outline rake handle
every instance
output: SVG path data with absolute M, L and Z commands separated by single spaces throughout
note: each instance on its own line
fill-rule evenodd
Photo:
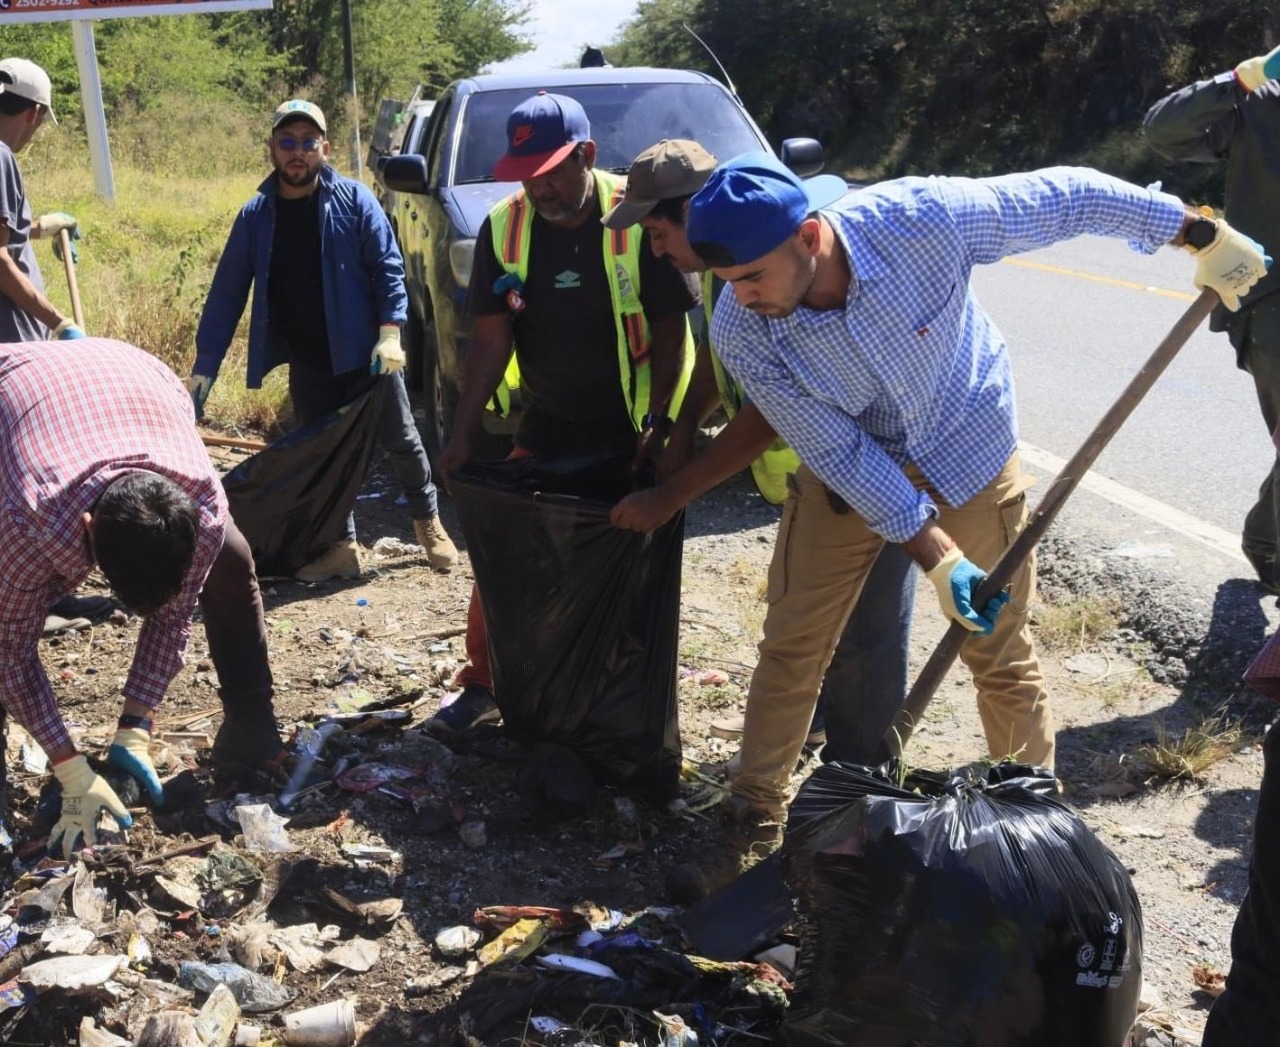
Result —
M 84 331 L 83 310 L 75 270 L 75 265 L 72 255 L 71 242 L 67 229 L 60 229 L 58 234 L 71 301 L 73 319 L 77 327 Z

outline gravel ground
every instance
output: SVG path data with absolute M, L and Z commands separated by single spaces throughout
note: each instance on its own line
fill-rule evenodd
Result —
M 469 923 L 477 906 L 504 904 L 572 906 L 587 902 L 629 912 L 662 904 L 662 875 L 674 863 L 705 851 L 715 828 L 707 815 L 636 808 L 603 793 L 587 816 L 551 823 L 528 804 L 520 749 L 493 728 L 443 748 L 415 728 L 435 710 L 463 653 L 460 634 L 472 578 L 466 561 L 449 574 L 433 573 L 413 554 L 370 558 L 371 573 L 356 583 L 311 586 L 280 580 L 265 584 L 280 716 L 287 725 L 323 714 L 336 699 L 396 698 L 411 710 L 410 727 L 363 736 L 337 747 L 361 758 L 429 767 L 419 811 L 390 796 L 325 787 L 309 795 L 287 831 L 301 854 L 316 861 L 281 890 L 270 913 L 279 923 L 338 923 L 343 938 L 366 936 L 378 942 L 379 957 L 367 972 L 332 966 L 305 974 L 281 965 L 282 981 L 299 994 L 288 1009 L 346 995 L 354 1000 L 366 1043 L 467 1042 L 458 1035 L 490 1004 L 474 982 L 431 945 L 440 928 Z M 1266 627 L 1256 590 L 1245 581 L 1227 584 L 1211 608 L 1151 580 L 1141 565 L 1093 554 L 1057 534 L 1042 549 L 1043 663 L 1059 723 L 1059 771 L 1070 803 L 1131 871 L 1145 911 L 1145 979 L 1158 1001 L 1148 1017 L 1150 1043 L 1197 1043 L 1211 997 L 1198 988 L 1192 970 L 1226 971 L 1231 922 L 1244 888 L 1261 756 L 1256 738 L 1270 710 L 1241 691 L 1238 677 Z M 688 515 L 682 592 L 680 716 L 685 759 L 712 765 L 730 756 L 734 746 L 709 734 L 711 720 L 742 706 L 764 613 L 763 584 L 778 517 L 740 478 L 701 500 Z M 137 626 L 126 622 L 46 641 L 44 654 L 66 715 L 85 725 L 87 746 L 106 741 Z M 172 983 L 182 959 L 216 959 L 229 933 L 258 907 L 194 915 L 157 900 L 152 881 L 107 864 L 96 871 L 120 911 L 161 911 L 150 976 Z M 1135 755 L 1163 729 L 1176 735 L 1225 706 L 1243 724 L 1245 736 L 1198 781 L 1170 785 L 1143 772 Z M 961 668 L 945 681 L 907 755 L 913 766 L 937 771 L 981 758 L 984 746 L 968 677 Z M 184 809 L 153 818 L 143 812 L 125 853 L 127 869 L 181 841 L 214 833 L 238 847 L 235 832 L 206 818 L 204 802 L 227 795 L 204 771 L 199 749 L 173 743 L 174 766 L 194 771 L 195 787 Z M 13 1042 L 67 1043 L 83 1013 L 121 1033 L 135 1036 L 147 1008 L 76 996 L 69 1006 L 34 1008 L 2 1028 Z M 189 665 L 174 686 L 160 719 L 166 728 L 211 732 L 218 722 L 214 682 L 197 628 Z M 393 504 L 387 476 L 378 473 L 358 509 L 364 542 L 383 536 L 412 541 L 407 513 Z M 1103 598 L 1116 607 L 1116 622 L 1103 636 L 1081 639 L 1051 624 L 1069 610 Z M 918 599 L 912 658 L 918 670 L 945 627 L 927 582 Z M 338 919 L 329 890 L 359 904 L 402 899 L 403 911 L 377 926 Z M 18 771 L 14 834 L 32 831 L 41 776 Z M 342 845 L 387 846 L 398 855 L 388 863 L 354 861 Z M 99 948 L 123 950 L 136 917 L 118 918 Z M 527 1013 L 500 1042 L 534 1041 L 522 1024 Z M 635 1042 L 657 1042 L 654 1022 L 645 1016 Z M 727 681 L 700 685 L 691 674 L 718 669 Z M 703 782 L 684 786 L 691 807 L 707 795 Z M 279 858 L 263 860 L 269 884 L 282 873 Z M 444 518 L 457 537 L 457 522 L 446 500 Z

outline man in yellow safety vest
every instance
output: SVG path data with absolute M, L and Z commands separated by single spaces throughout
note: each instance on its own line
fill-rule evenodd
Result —
M 470 461 L 487 403 L 505 393 L 513 349 L 525 408 L 515 439 L 514 456 L 616 451 L 634 454 L 638 464 L 655 458 L 670 432 L 694 363 L 686 311 L 698 304 L 697 284 L 656 258 L 638 229 L 602 230 L 598 218 L 622 196 L 621 179 L 594 168 L 596 152 L 585 110 L 571 97 L 540 92 L 515 108 L 507 121 L 508 147 L 493 171 L 497 181 L 521 181 L 521 189 L 492 208 L 478 235 L 468 298 L 475 325 L 453 432 L 438 462 L 446 478 Z M 497 719 L 483 615 L 473 590 L 466 642 L 469 663 L 457 676 L 463 693 L 430 721 L 433 730 L 452 732 Z

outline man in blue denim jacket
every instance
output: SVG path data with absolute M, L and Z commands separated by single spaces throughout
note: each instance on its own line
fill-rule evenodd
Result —
M 367 391 L 380 374 L 390 384 L 377 435 L 407 496 L 417 537 L 433 567 L 444 569 L 456 562 L 457 552 L 439 520 L 429 462 L 411 413 L 402 370 L 406 357 L 400 345 L 400 326 L 408 317 L 402 259 L 384 212 L 365 185 L 337 174 L 327 163 L 329 148 L 325 116 L 318 106 L 303 100 L 290 100 L 276 109 L 268 146 L 275 170 L 238 214 L 214 277 L 196 334 L 197 357 L 188 385 L 199 417 L 253 287 L 246 385 L 258 389 L 268 371 L 287 362 L 295 417 L 304 424 L 328 414 Z M 353 517 L 348 517 L 345 537 L 296 574 L 303 581 L 358 577 L 360 566 Z

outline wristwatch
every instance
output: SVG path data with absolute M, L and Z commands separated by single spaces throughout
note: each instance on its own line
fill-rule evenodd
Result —
M 643 416 L 641 424 L 642 430 L 653 429 L 664 439 L 668 437 L 673 426 L 673 421 L 670 416 L 653 413 L 648 413 Z
M 1218 228 L 1216 221 L 1206 217 L 1197 217 L 1188 226 L 1184 234 L 1184 243 L 1194 251 L 1199 251 L 1209 246 L 1217 236 Z

